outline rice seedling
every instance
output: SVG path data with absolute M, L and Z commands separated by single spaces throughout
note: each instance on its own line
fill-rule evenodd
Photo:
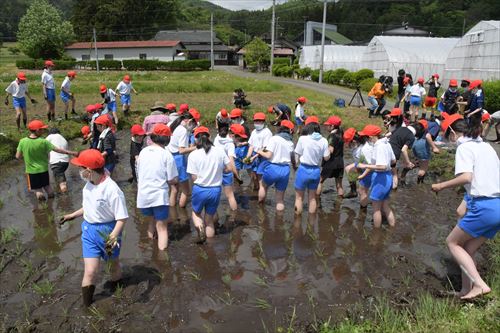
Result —
M 204 249 L 200 247 L 199 250 L 198 254 L 200 258 L 206 261 L 207 259 L 208 261 L 208 254 L 203 250 Z
M 189 276 L 195 281 L 200 281 L 201 279 L 201 275 L 197 272 L 187 270 L 186 273 Z
M 20 234 L 18 230 L 16 228 L 12 227 L 7 227 L 9 228 L 1 229 L 0 232 L 0 245 L 5 245 L 18 238 L 19 234 Z
M 55 290 L 55 286 L 51 281 L 47 280 L 44 280 L 39 283 L 33 283 L 32 287 L 35 292 L 39 295 L 43 297 L 44 296 L 49 296 L 53 294 Z
M 266 279 L 264 279 L 259 276 L 257 276 L 254 282 L 255 284 L 260 286 L 263 287 L 268 287 L 268 285 L 266 281 L 264 280 Z
M 258 260 L 258 262 L 262 269 L 265 270 L 268 268 L 268 265 L 266 261 L 263 257 L 259 257 Z
M 271 306 L 267 300 L 260 298 L 256 298 L 254 307 L 259 308 L 263 310 L 266 310 L 271 308 Z
M 224 274 L 221 279 L 222 279 L 223 283 L 227 285 L 230 285 L 232 280 L 230 274 Z
M 231 295 L 229 291 L 225 291 L 227 292 L 224 292 L 223 297 L 216 295 L 217 298 L 226 305 L 229 306 L 230 306 L 235 303 L 235 298 L 231 296 Z

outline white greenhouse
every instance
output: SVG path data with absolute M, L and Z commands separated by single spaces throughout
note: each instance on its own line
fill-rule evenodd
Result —
M 403 69 L 408 73 L 412 74 L 413 78 L 421 77 L 428 78 L 433 74 L 437 73 L 442 76 L 449 53 L 460 40 L 459 38 L 406 37 L 394 36 L 374 36 L 366 48 L 362 60 L 361 67 L 372 69 L 377 77 L 381 75 L 389 75 L 396 79 L 399 69 Z
M 481 21 L 467 32 L 451 51 L 446 62 L 445 69 L 445 79 L 448 80 L 451 78 L 460 79 L 466 78 L 487 80 L 492 79 L 500 80 L 500 21 Z
M 365 46 L 355 46 L 333 45 L 325 45 L 324 70 L 332 70 L 342 68 L 352 71 L 356 71 L 362 68 L 361 65 L 361 61 Z M 301 68 L 308 67 L 315 69 L 319 69 L 321 60 L 321 45 L 315 45 L 313 46 L 304 46 L 301 51 L 299 62 Z

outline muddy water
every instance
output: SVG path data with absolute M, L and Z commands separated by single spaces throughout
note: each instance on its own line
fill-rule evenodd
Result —
M 105 288 L 105 268 L 96 291 L 97 314 L 82 313 L 79 285 L 83 269 L 81 258 L 80 221 L 74 221 L 59 229 L 53 221 L 63 214 L 80 208 L 82 183 L 75 168 L 70 167 L 68 174 L 69 195 L 60 195 L 44 204 L 37 204 L 26 190 L 22 163 L 11 163 L 2 169 L 0 228 L 15 227 L 21 231 L 21 240 L 31 251 L 21 255 L 1 273 L 2 288 L 0 306 L 7 328 L 28 317 L 39 331 L 67 330 L 82 331 L 93 329 L 120 330 L 129 332 L 154 330 L 185 332 L 254 332 L 266 330 L 274 331 L 278 326 L 313 324 L 319 318 L 341 319 L 354 304 L 361 303 L 361 311 L 371 306 L 374 296 L 386 293 L 395 305 L 407 305 L 422 291 L 438 292 L 447 288 L 447 274 L 456 274 L 444 245 L 444 239 L 454 224 L 454 211 L 461 197 L 453 191 L 443 191 L 437 201 L 429 185 L 417 186 L 411 176 L 410 188 L 403 188 L 392 194 L 392 203 L 397 219 L 396 228 L 372 229 L 371 209 L 360 211 L 358 199 L 337 199 L 332 180 L 327 182 L 318 215 L 297 217 L 293 213 L 293 184 L 291 180 L 286 196 L 286 211 L 280 215 L 275 212 L 272 189 L 266 206 L 258 206 L 255 193 L 245 186 L 238 190 L 239 211 L 231 214 L 224 197 L 219 208 L 221 227 L 217 236 L 203 245 L 193 244 L 195 237 L 190 228 L 190 209 L 172 209 L 174 222 L 170 224 L 170 244 L 167 254 L 158 252 L 154 243 L 147 239 L 145 219 L 135 207 L 136 186 L 125 181 L 129 177 L 128 152 L 128 133 L 119 133 L 120 162 L 114 176 L 127 197 L 130 218 L 126 225 L 121 255 L 126 287 L 112 296 Z M 19 262 L 22 258 L 32 260 L 37 272 L 22 289 L 14 282 L 22 280 L 25 274 Z M 32 283 L 46 279 L 54 283 L 55 291 L 43 297 L 33 291 Z

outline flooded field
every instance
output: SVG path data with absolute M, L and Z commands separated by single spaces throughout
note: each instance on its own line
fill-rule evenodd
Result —
M 308 330 L 321 319 L 341 320 L 348 312 L 360 314 L 373 305 L 375 296 L 386 295 L 394 306 L 404 306 L 412 303 L 417 295 L 425 291 L 438 296 L 456 282 L 458 272 L 443 242 L 455 223 L 455 210 L 462 196 L 454 191 L 444 191 L 437 197 L 430 191 L 430 185 L 417 185 L 413 173 L 408 188 L 402 188 L 392 194 L 392 203 L 397 219 L 397 227 L 372 230 L 371 209 L 360 211 L 358 199 L 337 199 L 332 180 L 326 184 L 318 215 L 295 217 L 293 210 L 293 181 L 289 185 L 286 196 L 287 208 L 283 214 L 275 213 L 272 189 L 266 206 L 257 205 L 257 193 L 246 187 L 249 179 L 237 191 L 239 210 L 232 214 L 224 197 L 218 212 L 220 217 L 218 235 L 203 245 L 194 244 L 196 237 L 190 221 L 190 209 L 171 209 L 173 221 L 170 225 L 170 244 L 167 253 L 159 253 L 155 244 L 147 238 L 147 223 L 135 207 L 136 185 L 128 183 L 128 133 L 123 132 L 118 134 L 120 158 L 114 177 L 127 196 L 130 218 L 126 224 L 121 255 L 125 281 L 123 288 L 111 293 L 106 283 L 107 275 L 104 265 L 96 291 L 95 306 L 86 312 L 81 308 L 80 285 L 83 272 L 80 236 L 80 220 L 75 220 L 59 228 L 56 222 L 59 217 L 80 207 L 82 183 L 75 167 L 69 169 L 69 194 L 59 195 L 45 203 L 37 203 L 26 189 L 23 163 L 13 162 L 2 166 L 0 229 L 17 228 L 19 242 L 2 239 L 0 270 L 0 311 L 3 330 L 19 327 L 39 332 L 137 331 L 200 332 L 247 332 L 276 331 L 290 326 Z

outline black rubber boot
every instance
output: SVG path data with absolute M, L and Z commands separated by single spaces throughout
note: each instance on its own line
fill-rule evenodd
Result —
M 95 286 L 93 285 L 89 285 L 91 286 L 82 287 L 82 295 L 83 303 L 84 307 L 88 307 L 92 304 L 93 300 L 93 295 L 95 290 Z
M 51 120 L 51 113 L 48 113 L 47 116 L 49 123 Z
M 348 194 L 344 195 L 344 198 L 353 198 L 357 197 L 357 183 L 355 182 L 350 182 L 350 192 Z
M 76 109 L 72 109 L 71 114 L 76 115 L 77 114 L 75 110 Z
M 68 115 L 69 114 L 65 113 L 65 120 L 68 120 Z
M 425 175 L 421 175 L 423 176 L 418 176 L 417 179 L 417 184 L 421 184 L 425 182 L 424 181 Z

